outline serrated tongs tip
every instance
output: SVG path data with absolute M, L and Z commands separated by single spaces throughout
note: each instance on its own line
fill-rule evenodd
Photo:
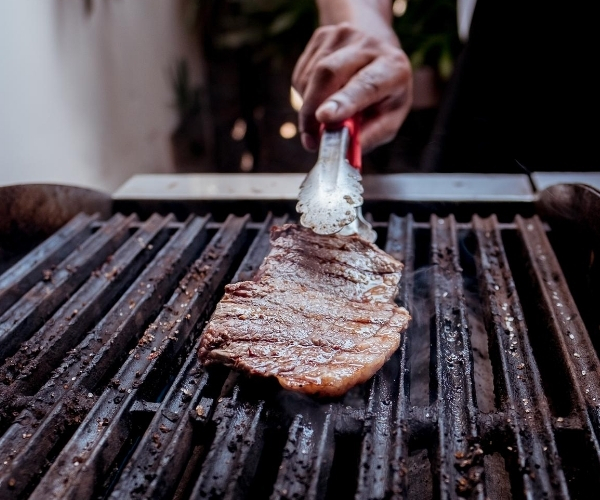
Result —
M 301 215 L 300 223 L 318 234 L 328 235 L 337 233 L 348 234 L 356 233 L 371 241 L 375 240 L 376 234 L 362 216 L 363 192 L 360 171 L 360 148 L 349 142 L 357 138 L 351 138 L 351 130 L 346 126 L 333 130 L 324 130 L 322 134 L 318 160 L 315 166 L 309 173 L 300 188 L 299 199 L 296 208 Z M 354 156 L 358 155 L 357 168 L 351 165 L 346 157 L 350 146 Z M 350 127 L 354 127 L 353 121 Z

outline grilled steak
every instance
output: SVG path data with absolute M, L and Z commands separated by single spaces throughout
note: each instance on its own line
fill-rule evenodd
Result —
M 249 373 L 276 377 L 283 387 L 301 392 L 323 396 L 339 396 L 353 386 L 370 378 L 398 347 L 401 333 L 407 328 L 410 317 L 405 309 L 393 303 L 403 265 L 372 244 L 356 236 L 321 236 L 299 226 L 289 224 L 271 230 L 272 248 L 254 280 L 228 285 L 204 333 L 199 352 L 200 359 L 206 364 L 218 362 Z

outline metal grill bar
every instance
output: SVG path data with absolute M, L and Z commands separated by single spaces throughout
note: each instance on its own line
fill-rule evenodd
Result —
M 600 434 L 600 363 L 592 342 L 574 301 L 570 293 L 565 279 L 549 242 L 538 218 L 526 219 L 517 216 L 516 222 L 520 235 L 528 252 L 528 258 L 534 278 L 531 282 L 536 285 L 536 290 L 542 299 L 539 304 L 548 320 L 549 331 L 561 354 L 561 359 L 565 360 L 570 380 L 570 394 L 573 398 L 580 415 L 590 429 L 589 438 L 593 444 L 596 454 L 600 456 L 598 441 Z
M 301 414 L 296 415 L 288 431 L 288 438 L 283 453 L 278 475 L 271 496 L 271 500 L 304 498 L 311 499 L 322 497 L 325 490 L 333 454 L 332 446 L 333 440 L 332 408 L 328 407 L 326 411 L 315 413 L 308 417 Z
M 482 219 L 474 217 L 473 224 L 478 243 L 478 259 L 482 293 L 486 306 L 485 318 L 490 338 L 490 351 L 493 358 L 497 395 L 511 435 L 515 456 L 507 455 L 508 460 L 517 462 L 517 474 L 524 495 L 529 498 L 569 498 L 563 471 L 556 459 L 558 452 L 552 431 L 549 407 L 543 394 L 540 377 L 532 352 L 522 309 L 504 250 L 496 218 Z M 501 452 L 513 451 L 512 446 Z
M 406 485 L 408 448 L 408 402 L 410 398 L 409 377 L 409 341 L 411 333 L 407 332 L 401 339 L 399 349 L 392 359 L 375 377 L 372 383 L 366 410 L 365 433 L 362 444 L 358 486 L 356 498 L 370 499 L 387 498 L 390 491 L 397 496 L 404 496 L 407 489 Z M 404 264 L 403 275 L 398 300 L 411 311 L 414 264 L 413 221 L 411 216 L 404 218 L 390 216 L 385 251 Z
M 208 382 L 208 376 L 198 360 L 197 353 L 199 346 L 199 340 L 190 352 L 184 366 L 155 415 L 133 455 L 129 466 L 125 468 L 112 494 L 112 498 L 163 498 L 172 494 L 193 451 L 194 427 L 203 427 L 212 414 L 215 399 L 205 396 L 205 389 Z M 272 217 L 268 217 L 264 222 L 232 280 L 234 282 L 251 277 L 267 254 L 269 247 L 269 229 L 274 222 Z M 282 224 L 284 219 L 275 219 L 276 224 Z
M 223 224 L 193 217 L 184 223 L 157 216 L 142 222 L 117 216 L 107 223 L 86 222 L 78 250 L 49 240 L 18 263 L 15 272 L 29 281 L 5 313 L 15 310 L 36 287 L 47 286 L 53 298 L 42 309 L 39 327 L 24 327 L 19 353 L 4 360 L 0 398 L 6 430 L 0 438 L 0 496 L 8 498 L 73 498 L 110 495 L 114 498 L 358 498 L 415 498 L 432 492 L 413 483 L 433 479 L 434 498 L 479 498 L 511 492 L 513 497 L 575 498 L 590 484 L 576 468 L 586 464 L 600 472 L 597 436 L 598 360 L 540 220 L 517 218 L 516 224 L 498 223 L 494 217 L 457 224 L 452 217 L 417 224 L 409 217 L 375 223 L 387 251 L 405 264 L 398 301 L 412 310 L 416 301 L 432 303 L 432 327 L 416 321 L 402 338 L 399 350 L 372 380 L 336 401 L 315 401 L 216 367 L 204 370 L 197 358 L 200 331 L 236 268 L 232 281 L 251 279 L 269 249 L 269 227 L 284 220 L 268 218 L 260 224 L 232 216 Z M 477 270 L 497 402 L 491 413 L 479 414 L 476 404 L 469 322 L 480 313 L 469 311 L 464 290 Z M 431 401 L 409 408 L 411 348 L 420 347 L 414 339 L 432 336 Z M 61 277 L 61 291 L 34 280 L 43 279 L 50 254 L 64 272 L 75 260 L 88 266 L 77 283 Z M 558 361 L 565 387 L 572 388 L 571 404 L 557 404 L 548 385 L 548 368 L 538 364 L 545 354 Z M 581 460 L 565 453 L 565 440 L 575 436 L 586 456 Z M 464 235 L 473 238 L 475 261 L 458 253 Z M 93 267 L 84 251 L 113 246 Z M 414 273 L 432 277 L 424 297 L 415 286 Z M 431 236 L 431 262 L 415 259 Z M 16 282 L 11 271 L 0 278 L 12 291 Z M 538 296 L 522 305 L 518 293 Z M 508 263 L 518 264 L 516 285 Z M 93 273 L 113 251 L 112 260 Z M 44 297 L 29 297 L 43 305 Z M 28 258 L 35 273 L 24 264 Z
M 263 401 L 256 404 L 238 403 L 237 398 L 239 391 L 236 387 L 232 399 L 225 398 L 218 406 L 213 419 L 217 424 L 216 437 L 205 461 L 204 466 L 190 497 L 194 499 L 201 498 L 212 498 L 235 499 L 241 498 L 248 485 L 245 480 L 254 475 L 262 447 L 264 443 L 261 438 L 262 428 L 260 421 L 264 405 Z
M 68 437 L 97 400 L 94 392 L 111 368 L 121 362 L 129 344 L 139 338 L 147 325 L 163 305 L 164 298 L 171 292 L 184 269 L 188 267 L 206 241 L 206 219 L 191 218 L 171 239 L 161 250 L 153 262 L 140 276 L 109 312 L 75 349 L 70 352 L 63 363 L 30 402 L 0 439 L 0 455 L 6 463 L 0 462 L 0 492 L 8 497 L 19 495 L 30 483 L 33 477 L 43 470 L 43 465 L 54 444 Z
M 27 339 L 37 329 L 41 327 L 48 318 L 83 282 L 125 239 L 129 232 L 129 223 L 137 218 L 133 215 L 126 218 L 118 213 L 109 222 L 82 245 L 74 250 L 48 277 L 44 277 L 45 281 L 41 281 L 30 290 L 0 317 L 0 359 L 4 359 L 15 352 L 21 342 Z
M 0 277 L 0 314 L 2 314 L 23 295 L 39 281 L 44 278 L 44 270 L 49 271 L 68 255 L 72 249 L 84 241 L 92 232 L 91 224 L 98 217 L 79 214 L 67 224 L 53 235 L 38 246 Z
M 66 355 L 68 350 L 77 345 L 88 329 L 97 318 L 105 314 L 116 298 L 137 276 L 142 268 L 156 253 L 168 238 L 168 233 L 163 228 L 172 217 L 163 218 L 155 214 L 125 243 L 116 252 L 99 270 L 93 272 L 92 275 L 68 301 L 60 307 L 51 320 L 47 323 L 27 341 L 22 343 L 18 352 L 6 360 L 0 371 L 0 378 L 9 383 L 8 387 L 9 395 L 0 390 L 0 400 L 10 405 L 15 396 L 29 395 L 40 387 L 51 370 L 55 368 Z
M 93 409 L 84 420 L 33 493 L 31 498 L 86 498 L 93 494 L 98 479 L 105 475 L 127 437 L 132 425 L 129 411 L 138 396 L 139 388 L 150 378 L 160 359 L 163 364 L 173 360 L 183 345 L 190 337 L 193 329 L 203 313 L 207 312 L 219 287 L 223 286 L 223 281 L 245 240 L 245 225 L 248 217 L 241 218 L 229 217 L 200 258 L 180 283 L 178 288 L 153 324 L 148 329 L 134 350 Z
M 432 215 L 431 222 L 432 239 L 431 244 L 431 255 L 433 267 L 432 293 L 435 310 L 435 335 L 434 342 L 436 354 L 433 360 L 436 378 L 433 394 L 437 399 L 438 408 L 439 462 L 439 485 L 441 498 L 458 498 L 464 496 L 484 498 L 484 486 L 482 482 L 482 455 L 477 428 L 477 410 L 474 397 L 473 362 L 468 328 L 455 222 L 453 215 L 444 219 Z

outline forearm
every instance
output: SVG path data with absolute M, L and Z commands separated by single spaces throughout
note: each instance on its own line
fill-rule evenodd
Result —
M 392 20 L 391 0 L 317 0 L 320 22 L 321 26 L 337 24 L 346 22 L 366 33 L 399 46 L 398 40 L 391 26 Z

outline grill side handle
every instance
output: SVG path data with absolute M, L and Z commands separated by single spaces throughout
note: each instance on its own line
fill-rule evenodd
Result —
M 91 215 L 97 213 L 103 219 L 107 219 L 112 213 L 113 203 L 110 194 L 86 188 L 54 184 L 24 184 L 0 187 L 0 250 L 11 251 L 23 251 L 21 247 L 24 243 L 30 246 L 34 242 L 38 242 L 52 234 L 74 217 L 81 212 Z

